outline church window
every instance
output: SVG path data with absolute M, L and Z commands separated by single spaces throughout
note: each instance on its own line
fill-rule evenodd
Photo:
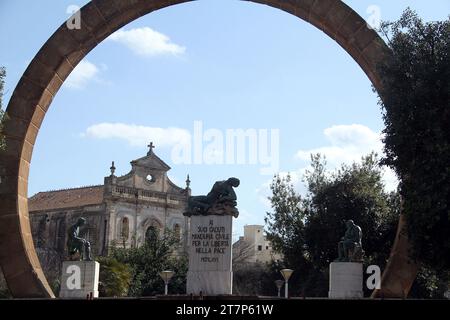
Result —
M 258 245 L 258 251 L 262 251 L 262 246 L 260 245 Z
M 154 226 L 149 226 L 151 227 L 148 227 L 145 234 L 145 238 L 147 242 L 154 242 L 157 240 L 159 233 L 158 229 Z
M 126 217 L 125 216 L 122 220 L 121 231 L 121 236 L 122 240 L 128 240 L 129 234 L 129 219 Z
M 153 176 L 150 174 L 149 173 L 146 177 L 146 180 L 149 182 L 153 182 L 154 180 Z
M 175 224 L 173 228 L 174 234 L 174 236 L 177 238 L 175 239 L 181 240 L 181 228 L 179 224 Z

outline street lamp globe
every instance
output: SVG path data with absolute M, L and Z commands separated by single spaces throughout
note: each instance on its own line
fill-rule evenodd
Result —
M 285 280 L 285 298 L 288 298 L 288 281 L 294 271 L 291 269 L 283 269 L 280 271 L 282 275 Z
M 283 269 L 280 271 L 282 275 L 286 282 L 287 281 L 288 281 L 291 276 L 293 272 L 293 270 L 291 269 Z
M 284 283 L 284 281 L 282 280 L 275 280 L 275 284 L 278 290 L 278 297 L 282 296 L 281 295 L 280 292 L 282 287 Z
M 168 284 L 171 278 L 173 277 L 174 273 L 173 271 L 169 270 L 163 270 L 165 271 L 161 271 L 159 275 L 163 279 L 165 286 L 165 295 L 169 294 L 168 293 Z

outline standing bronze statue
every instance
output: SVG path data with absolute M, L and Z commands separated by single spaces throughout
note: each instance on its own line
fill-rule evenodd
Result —
M 346 231 L 344 236 L 338 244 L 338 252 L 339 256 L 336 261 L 341 262 L 358 262 L 362 261 L 363 252 L 362 247 L 362 231 L 360 227 L 355 224 L 353 220 L 347 220 L 346 223 Z
M 238 187 L 240 183 L 239 179 L 232 177 L 224 181 L 219 181 L 215 182 L 210 192 L 205 196 L 190 196 L 188 202 L 188 210 L 183 214 L 187 216 L 198 215 L 206 215 L 210 214 L 219 215 L 231 215 L 237 218 L 239 213 L 236 207 L 237 203 L 237 197 L 233 188 Z
M 80 237 L 80 227 L 86 224 L 86 219 L 81 217 L 80 217 L 74 225 L 69 228 L 67 244 L 69 256 L 72 260 L 74 257 L 74 255 L 78 253 L 80 257 L 79 260 L 86 261 L 92 261 L 91 253 L 91 249 L 90 242 Z

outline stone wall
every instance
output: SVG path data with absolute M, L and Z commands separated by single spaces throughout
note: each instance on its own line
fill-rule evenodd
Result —
M 187 218 L 182 215 L 182 208 L 165 208 L 143 203 L 137 205 L 124 201 L 116 201 L 106 206 L 105 204 L 71 209 L 42 212 L 31 212 L 30 217 L 31 229 L 35 248 L 44 272 L 48 279 L 51 286 L 59 279 L 62 261 L 67 258 L 67 252 L 66 245 L 68 228 L 74 224 L 79 217 L 87 218 L 86 226 L 81 229 L 81 235 L 91 242 L 92 257 L 106 255 L 110 246 L 114 243 L 120 246 L 123 242 L 121 235 L 121 222 L 124 217 L 128 217 L 129 229 L 129 235 L 125 242 L 127 247 L 134 245 L 133 240 L 137 238 L 137 245 L 142 245 L 145 238 L 145 232 L 149 226 L 157 226 L 161 231 L 166 227 L 172 231 L 177 224 L 180 229 L 180 239 L 182 244 L 178 253 L 186 252 L 186 241 L 188 225 Z M 109 219 L 114 219 L 113 230 L 108 230 L 111 226 Z M 137 215 L 137 237 L 134 236 Z M 110 214 L 114 211 L 114 217 Z

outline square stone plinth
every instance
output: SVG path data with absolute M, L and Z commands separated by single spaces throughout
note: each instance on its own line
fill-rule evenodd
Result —
M 329 273 L 330 277 L 329 282 L 329 298 L 342 299 L 354 299 L 363 298 L 363 267 L 362 263 L 346 262 L 334 262 L 330 264 L 330 269 Z
M 230 215 L 208 215 L 206 216 L 192 216 L 190 221 L 191 231 L 189 237 L 189 268 L 187 276 L 187 294 L 194 294 L 213 295 L 232 294 L 232 221 L 233 217 Z
M 233 273 L 230 271 L 188 271 L 187 276 L 187 293 L 190 294 L 198 295 L 201 293 L 204 295 L 217 295 L 232 294 Z
M 86 299 L 88 295 L 92 294 L 93 297 L 98 297 L 98 289 L 100 265 L 97 261 L 64 261 L 62 266 L 61 287 L 59 297 L 64 298 Z

